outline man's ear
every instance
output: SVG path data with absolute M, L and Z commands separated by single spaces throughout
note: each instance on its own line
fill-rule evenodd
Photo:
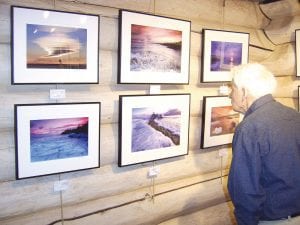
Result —
M 246 99 L 248 95 L 248 93 L 246 89 L 244 88 L 242 88 L 242 99 L 245 100 L 246 100 Z

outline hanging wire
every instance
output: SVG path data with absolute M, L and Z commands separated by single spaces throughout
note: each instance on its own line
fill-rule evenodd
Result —
M 222 28 L 224 31 L 225 25 L 225 23 L 224 25 L 225 21 L 225 14 L 226 0 L 223 0 L 222 15 Z
M 221 156 L 220 163 L 220 183 L 223 184 L 223 156 Z
M 155 196 L 155 177 L 157 176 L 154 176 L 151 178 L 152 182 L 152 200 L 154 204 Z M 153 169 L 155 166 L 155 161 L 153 161 Z
M 149 0 L 148 12 L 151 13 L 155 14 L 155 0 Z M 152 6 L 153 4 L 153 8 Z
M 62 225 L 64 225 L 64 219 L 63 204 L 63 194 L 61 189 L 60 191 L 60 205 L 61 217 L 61 221 Z M 59 173 L 59 183 L 61 180 L 61 176 Z

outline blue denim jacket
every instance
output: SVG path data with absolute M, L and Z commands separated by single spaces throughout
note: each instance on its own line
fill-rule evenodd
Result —
M 257 225 L 260 220 L 274 220 L 284 218 L 292 214 L 300 212 L 300 113 L 275 101 L 271 95 L 267 95 L 256 100 L 246 112 L 243 120 L 237 127 L 233 139 L 233 156 L 229 175 L 228 188 L 232 201 L 235 207 L 235 215 L 239 225 Z

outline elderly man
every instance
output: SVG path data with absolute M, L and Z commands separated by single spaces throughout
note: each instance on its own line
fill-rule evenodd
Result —
M 244 114 L 244 119 L 237 127 L 235 131 L 232 145 L 233 151 L 233 157 L 229 175 L 228 187 L 231 198 L 235 208 L 235 215 L 238 225 L 252 225 L 275 224 L 300 225 L 300 113 L 275 101 L 272 94 L 276 87 L 276 81 L 272 73 L 263 66 L 258 64 L 247 64 L 234 67 L 231 71 L 233 75 L 231 97 L 234 111 Z

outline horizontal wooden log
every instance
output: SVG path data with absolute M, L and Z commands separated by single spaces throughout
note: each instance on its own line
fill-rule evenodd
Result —
M 105 224 L 113 218 L 115 218 L 113 223 L 121 225 L 142 224 L 155 224 L 172 217 L 177 216 L 182 213 L 187 213 L 196 208 L 203 209 L 211 205 L 214 205 L 226 201 L 223 190 L 223 185 L 220 184 L 220 180 L 213 180 L 208 182 L 202 183 L 185 188 L 159 195 L 160 191 L 156 189 L 158 194 L 154 199 L 153 202 L 149 201 L 139 202 L 109 211 L 102 214 L 97 214 L 75 221 L 71 221 L 66 224 L 71 224 L 78 225 L 83 223 L 90 224 Z M 74 215 L 73 209 L 72 208 L 66 212 L 66 214 L 70 213 Z M 130 214 L 134 211 L 134 215 Z
M 287 43 L 294 42 L 295 40 L 295 29 L 299 29 L 300 23 L 300 15 L 299 15 L 292 17 L 293 16 L 280 17 L 272 20 L 272 22 L 264 29 L 267 36 L 272 42 L 273 43 L 277 45 Z
M 300 84 L 300 80 L 299 80 L 294 76 L 284 76 L 282 77 L 277 77 L 277 87 L 275 92 L 275 96 L 278 97 L 283 97 L 298 98 L 298 87 Z
M 263 13 L 269 18 L 273 20 L 274 19 L 281 17 L 289 17 L 293 16 L 300 15 L 300 8 L 299 1 L 297 0 L 282 0 L 280 1 L 276 1 L 272 3 L 266 4 L 261 4 L 259 5 Z
M 81 7 L 85 6 L 86 5 L 91 5 L 91 7 L 103 6 L 104 7 L 120 9 L 125 9 L 138 11 L 145 12 L 151 12 L 153 5 L 153 3 L 148 0 L 116 0 L 112 1 L 108 0 L 85 0 L 83 1 L 65 0 L 61 2 L 65 2 L 68 5 L 72 5 L 72 4 L 76 5 L 76 3 L 80 3 L 77 5 L 81 5 Z
M 184 215 L 176 217 L 158 224 L 159 225 L 175 225 L 196 224 L 204 224 L 208 225 L 212 224 L 233 225 L 237 224 L 236 223 L 236 219 L 235 221 L 233 210 L 234 212 L 234 207 L 231 201 L 230 202 L 226 202 L 215 205 L 202 210 L 197 211 Z
M 297 98 L 276 98 L 276 102 L 277 101 L 289 107 L 299 111 L 300 112 L 298 105 L 299 103 L 299 98 L 295 99 Z
M 273 53 L 267 58 L 260 62 L 260 63 L 264 65 L 270 70 L 277 76 L 281 76 L 286 75 L 291 76 L 295 76 L 296 72 L 295 61 L 296 56 L 295 55 L 295 49 L 294 44 L 287 43 L 289 44 L 284 44 L 277 46 Z
M 121 225 L 138 224 L 155 224 L 182 214 L 190 212 L 196 208 L 200 210 L 219 203 L 225 202 L 228 198 L 226 191 L 224 193 L 224 188 L 226 185 L 225 179 L 222 183 L 218 173 L 209 173 L 209 174 L 193 176 L 164 184 L 156 184 L 154 191 L 152 188 L 152 183 L 149 179 L 148 187 L 140 188 L 131 192 L 124 193 L 114 196 L 108 196 L 101 198 L 96 197 L 88 201 L 83 201 L 79 204 L 70 204 L 66 203 L 67 197 L 63 195 L 64 219 L 71 219 L 63 222 L 66 224 L 88 224 L 92 225 L 103 224 Z M 31 225 L 48 224 L 55 221 L 59 221 L 61 217 L 59 207 L 45 211 L 41 211 L 14 218 L 0 220 L 3 223 L 7 225 L 16 225 L 21 223 L 24 225 Z M 98 186 L 98 189 L 106 189 L 106 186 Z M 154 196 L 154 200 L 146 196 Z M 94 187 L 90 186 L 85 192 Z M 72 220 L 75 216 L 80 218 Z M 151 217 L 148 216 L 150 213 Z M 167 206 L 172 205 L 172 207 Z
M 118 195 L 118 193 L 123 193 L 132 191 L 136 189 L 148 186 L 150 181 L 146 174 L 153 163 L 145 163 L 143 164 L 121 168 L 109 165 L 95 169 L 69 173 L 59 175 L 61 180 L 67 180 L 69 184 L 69 188 L 63 195 L 65 204 L 76 204 L 98 198 L 104 198 L 108 196 Z M 6 193 L 0 200 L 0 218 L 4 218 L 23 214 L 27 214 L 35 211 L 44 210 L 59 205 L 57 193 L 53 192 L 53 183 L 58 180 L 58 175 L 51 176 L 6 182 L 0 184 L 1 193 Z M 167 183 L 171 181 L 183 179 L 185 177 L 190 177 L 199 174 L 204 174 L 220 169 L 220 158 L 217 153 L 213 152 L 200 153 L 158 161 L 156 165 L 160 167 L 161 172 L 157 179 L 156 184 L 160 184 Z M 5 207 L 8 205 L 18 205 L 18 207 Z M 36 199 L 43 199 L 43 201 L 36 202 Z M 132 179 L 132 177 L 139 177 L 139 179 Z M 225 162 L 224 167 L 228 166 Z

